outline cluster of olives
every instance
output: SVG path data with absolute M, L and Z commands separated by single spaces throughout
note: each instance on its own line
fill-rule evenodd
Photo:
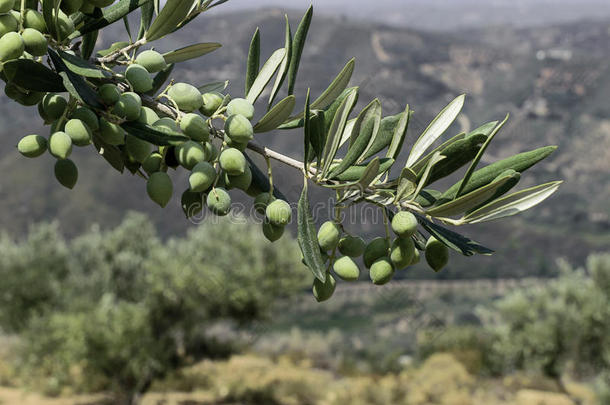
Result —
M 326 262 L 332 260 L 332 269 L 335 275 L 345 281 L 357 281 L 360 276 L 360 268 L 354 259 L 362 256 L 362 260 L 369 273 L 371 281 L 377 285 L 387 284 L 393 277 L 396 270 L 402 270 L 420 261 L 420 255 L 413 238 L 417 230 L 417 219 L 413 214 L 407 211 L 400 211 L 392 218 L 391 227 L 396 236 L 392 242 L 388 238 L 378 237 L 371 240 L 367 245 L 361 237 L 349 235 L 342 236 L 342 228 L 340 224 L 332 221 L 324 222 L 318 232 L 318 241 L 323 258 Z M 447 264 L 449 256 L 448 248 L 435 238 L 431 236 L 428 240 L 425 247 L 425 258 L 430 267 L 435 271 L 439 271 Z M 335 290 L 336 280 L 329 271 L 324 282 L 316 278 L 313 285 L 313 294 L 318 301 L 324 301 L 331 297 Z

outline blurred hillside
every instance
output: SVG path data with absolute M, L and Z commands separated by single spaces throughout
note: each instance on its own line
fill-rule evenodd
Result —
M 297 94 L 302 96 L 310 85 L 314 95 L 319 94 L 350 57 L 357 56 L 357 67 L 352 83 L 361 85 L 361 105 L 378 96 L 384 105 L 384 115 L 398 113 L 408 102 L 415 111 L 407 142 L 413 142 L 438 111 L 456 95 L 465 92 L 469 94 L 463 116 L 452 130 L 456 132 L 511 114 L 511 119 L 489 149 L 486 161 L 548 144 L 561 146 L 556 154 L 523 177 L 521 187 L 561 178 L 567 180 L 558 193 L 549 201 L 520 217 L 462 231 L 498 252 L 493 258 L 455 259 L 441 277 L 502 277 L 549 274 L 553 258 L 561 255 L 579 263 L 591 250 L 602 250 L 610 245 L 610 183 L 607 175 L 610 170 L 610 106 L 606 101 L 610 88 L 610 22 L 590 21 L 550 27 L 464 30 L 447 33 L 433 33 L 318 16 L 314 21 L 302 61 Z M 192 225 L 183 218 L 177 198 L 163 211 L 146 197 L 144 182 L 127 174 L 120 176 L 95 156 L 94 148 L 75 151 L 74 157 L 80 169 L 80 179 L 74 191 L 60 187 L 53 178 L 51 156 L 30 160 L 22 159 L 13 146 L 24 133 L 48 133 L 40 125 L 34 108 L 28 110 L 2 98 L 0 102 L 1 136 L 8 147 L 0 152 L 0 196 L 2 203 L 0 218 L 4 228 L 16 233 L 24 231 L 30 223 L 58 217 L 66 234 L 75 234 L 88 224 L 116 225 L 128 209 L 148 212 L 165 235 L 180 233 Z M 242 90 L 247 47 L 255 27 L 262 27 L 263 57 L 283 43 L 283 19 L 280 10 L 273 10 L 206 16 L 158 44 L 158 49 L 165 51 L 199 41 L 221 42 L 224 46 L 218 51 L 175 70 L 173 77 L 196 84 L 231 79 L 229 91 L 237 96 Z M 301 144 L 298 132 L 279 132 L 274 135 L 264 135 L 274 148 L 296 157 Z M 300 191 L 300 175 L 287 169 L 278 176 L 279 186 L 291 200 L 296 200 Z M 176 198 L 186 187 L 186 179 L 176 179 Z M 124 35 L 117 32 L 99 41 L 106 45 Z M 371 236 L 380 230 L 364 223 L 361 230 Z M 432 276 L 422 268 L 411 276 Z M 324 192 L 317 192 L 316 199 L 329 198 Z

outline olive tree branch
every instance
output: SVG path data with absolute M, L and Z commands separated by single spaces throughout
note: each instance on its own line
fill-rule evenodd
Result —
M 107 55 L 103 57 L 95 58 L 92 59 L 92 62 L 100 64 L 111 63 L 109 62 L 114 62 L 126 53 L 134 49 L 143 45 L 147 42 L 145 38 L 143 38 L 123 48 L 114 51 Z

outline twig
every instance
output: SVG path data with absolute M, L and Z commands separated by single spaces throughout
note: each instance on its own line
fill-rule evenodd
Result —
M 142 45 L 146 44 L 146 40 L 147 39 L 143 38 L 123 48 L 114 51 L 107 55 L 103 57 L 97 58 L 92 58 L 92 62 L 101 64 L 113 62 L 118 59 L 126 53 Z

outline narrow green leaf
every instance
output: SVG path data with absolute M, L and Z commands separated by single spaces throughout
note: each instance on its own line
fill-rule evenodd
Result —
M 97 94 L 90 85 L 86 82 L 84 78 L 71 71 L 56 52 L 49 47 L 48 53 L 53 64 L 57 72 L 62 76 L 64 87 L 75 97 L 85 104 L 91 107 L 101 109 L 105 108 L 99 99 Z
M 57 51 L 59 55 L 68 68 L 73 72 L 81 76 L 92 78 L 102 79 L 110 77 L 111 75 L 109 72 L 103 71 L 99 69 L 94 65 L 85 60 L 84 60 L 79 57 L 60 50 Z
M 42 12 L 44 20 L 50 35 L 54 38 L 57 38 L 56 21 L 54 17 L 54 11 L 56 0 L 48 0 L 42 2 Z
M 43 92 L 62 92 L 66 90 L 62 82 L 62 78 L 56 73 L 42 64 L 28 59 L 15 59 L 4 63 L 3 68 L 3 72 L 9 82 L 13 83 L 27 90 Z
M 292 49 L 292 54 L 288 71 L 288 94 L 290 95 L 294 94 L 294 90 L 299 67 L 302 54 L 313 15 L 313 7 L 311 5 L 303 17 L 295 33 Z
M 313 159 L 311 158 L 314 153 L 311 141 L 312 133 L 311 121 L 310 100 L 310 89 L 308 88 L 306 96 L 305 104 L 304 119 L 305 119 L 304 124 L 304 159 L 306 170 L 307 172 L 309 162 Z
M 328 178 L 330 179 L 342 173 L 356 162 L 365 150 L 379 129 L 379 125 L 381 118 L 381 104 L 378 99 L 375 99 L 361 111 L 356 120 L 353 127 L 352 134 L 356 135 L 354 142 L 350 144 L 346 155 L 338 165 L 330 171 Z
M 277 128 L 293 112 L 296 102 L 296 98 L 293 96 L 288 96 L 282 100 L 263 116 L 259 122 L 254 127 L 254 133 L 268 132 Z
M 247 153 L 243 153 L 247 161 L 252 173 L 252 185 L 256 186 L 262 192 L 269 192 L 270 188 L 269 180 L 267 176 L 254 162 Z M 274 186 L 273 195 L 277 198 L 287 201 L 289 200 L 285 196 L 275 184 Z
M 325 123 L 324 114 L 321 110 L 312 114 L 310 121 L 310 140 L 317 162 L 318 167 L 320 167 L 324 146 L 326 142 L 327 134 L 325 127 Z
M 327 107 L 347 88 L 353 72 L 355 64 L 355 59 L 351 59 L 333 81 L 320 97 L 317 98 L 311 105 L 311 109 L 323 109 Z
M 455 195 L 455 199 L 459 198 L 469 181 L 485 151 L 495 136 L 508 120 L 509 116 L 508 113 L 504 120 L 499 124 L 495 128 L 487 138 L 485 142 L 479 150 L 465 174 Z
M 427 148 L 431 145 L 442 135 L 458 116 L 464 104 L 465 95 L 460 95 L 447 105 L 434 119 L 424 131 L 413 147 L 407 161 L 407 167 L 411 167 L 423 154 Z
M 378 175 L 380 171 L 380 161 L 379 157 L 375 157 L 374 159 L 369 162 L 359 180 L 358 179 L 358 184 L 362 190 L 366 189 L 374 180 Z
M 106 143 L 94 132 L 92 135 L 92 141 L 94 146 L 100 155 L 115 169 L 121 173 L 123 173 L 125 165 L 122 154 L 120 149 L 115 146 Z
M 87 19 L 83 26 L 70 35 L 69 38 L 73 39 L 93 31 L 99 30 L 121 19 L 133 11 L 141 7 L 152 0 L 119 0 L 118 2 L 108 7 L 101 10 L 101 16 L 91 19 Z
M 356 93 L 352 92 L 343 102 L 338 109 L 331 125 L 324 149 L 323 156 L 323 167 L 319 178 L 324 178 L 328 173 L 333 160 L 337 152 L 340 141 L 349 115 L 354 107 L 356 102 Z
M 426 214 L 435 217 L 449 217 L 461 214 L 477 206 L 486 201 L 495 194 L 497 190 L 505 184 L 510 178 L 510 176 L 504 176 L 499 179 L 487 185 L 477 189 L 469 193 L 441 205 L 432 208 L 426 211 Z
M 429 160 L 423 175 L 419 181 L 418 185 L 414 193 L 411 197 L 411 200 L 415 200 L 423 188 L 432 169 L 436 164 L 446 158 L 440 152 L 436 152 Z
M 193 5 L 193 0 L 167 0 L 163 8 L 148 30 L 145 36 L 146 40 L 150 42 L 160 38 L 172 32 L 187 16 Z
M 166 63 L 177 63 L 200 57 L 213 51 L 221 47 L 221 44 L 217 43 L 200 43 L 191 45 L 163 54 Z
M 228 86 L 229 84 L 229 80 L 225 80 L 227 81 L 221 81 L 209 83 L 203 85 L 198 87 L 198 89 L 202 94 L 210 92 L 221 92 L 225 90 Z
M 403 168 L 399 177 L 397 183 L 395 202 L 401 201 L 403 199 L 409 196 L 415 192 L 417 188 L 417 176 L 411 169 L 407 168 Z
M 133 37 L 132 37 L 130 25 L 127 16 L 124 16 L 123 19 L 124 25 L 131 43 L 132 41 L 133 43 Z
M 171 75 L 175 65 L 170 63 L 165 69 L 157 73 L 153 79 L 153 86 L 151 90 L 146 93 L 151 96 L 155 95 L 165 84 Z
M 341 174 L 337 176 L 335 180 L 342 181 L 356 181 L 360 179 L 365 171 L 367 166 L 371 162 L 367 162 L 362 164 L 352 166 L 345 171 Z M 379 160 L 380 166 L 377 175 L 382 174 L 391 168 L 395 161 L 390 158 L 382 158 Z
M 152 20 L 154 13 L 154 4 L 150 1 L 141 6 L 141 12 L 140 25 L 137 38 L 138 40 L 142 39 L 145 35 L 152 22 Z
M 257 27 L 250 44 L 247 63 L 245 86 L 245 95 L 246 97 L 255 80 L 259 73 L 260 65 L 260 31 L 258 27 Z
M 414 214 L 421 225 L 425 229 L 433 236 L 447 246 L 452 249 L 466 256 L 470 256 L 477 254 L 490 255 L 494 251 L 464 236 L 445 228 L 430 221 L 418 214 Z
M 95 30 L 84 35 L 82 41 L 81 50 L 81 54 L 84 59 L 88 60 L 93 53 L 97 40 L 99 31 Z
M 292 54 L 292 36 L 291 29 L 287 15 L 285 15 L 285 44 L 286 56 L 283 61 L 278 71 L 274 85 L 271 91 L 268 104 L 268 108 L 272 108 L 271 107 L 285 79 L 288 72 L 288 68 Z
M 398 156 L 402 147 L 407 131 L 408 126 L 411 113 L 409 109 L 409 105 L 407 105 L 394 131 L 391 143 L 385 156 L 391 158 L 396 159 Z
M 298 235 L 298 243 L 303 254 L 305 264 L 312 272 L 317 279 L 324 282 L 326 275 L 326 267 L 321 254 L 317 236 L 317 232 L 312 215 L 308 198 L 307 179 L 304 179 L 304 185 L 302 193 L 298 203 L 297 215 Z
M 128 133 L 138 138 L 146 141 L 154 145 L 162 146 L 175 145 L 181 144 L 189 140 L 189 138 L 177 132 L 172 132 L 160 131 L 154 127 L 146 124 L 135 121 L 130 121 L 121 125 Z
M 425 169 L 429 160 L 434 154 L 436 152 L 441 152 L 448 147 L 465 138 L 466 134 L 462 132 L 454 136 L 437 147 L 433 149 L 433 150 L 410 167 L 415 173 L 422 173 Z
M 551 196 L 559 187 L 562 181 L 555 181 L 549 183 L 543 184 L 513 193 L 492 202 L 465 216 L 462 221 L 469 224 L 489 221 L 517 214 L 535 206 Z
M 376 154 L 382 150 L 386 147 L 389 146 L 393 138 L 395 130 L 400 120 L 404 113 L 402 113 L 391 116 L 388 116 L 381 119 L 379 131 L 372 144 L 367 150 L 361 160 L 367 159 Z
M 283 48 L 275 51 L 265 63 L 254 81 L 246 98 L 249 101 L 254 104 L 280 66 L 286 55 L 286 50 Z

